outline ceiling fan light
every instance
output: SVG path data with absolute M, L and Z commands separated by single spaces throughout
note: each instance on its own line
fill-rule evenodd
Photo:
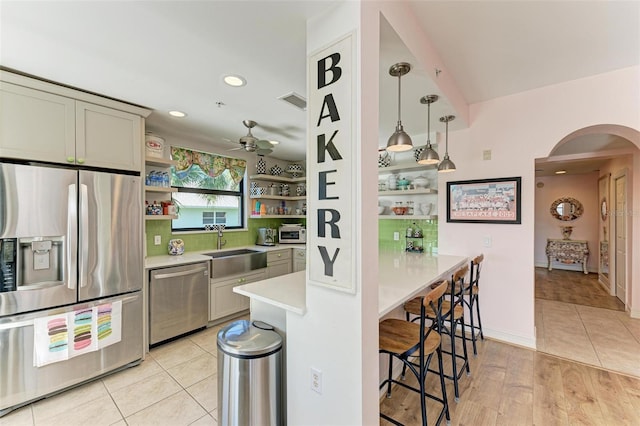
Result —
M 393 152 L 400 152 L 407 151 L 413 148 L 412 140 L 408 134 L 404 132 L 403 128 L 401 124 L 396 127 L 396 130 L 391 136 L 388 140 L 386 150 Z
M 234 87 L 241 87 L 246 85 L 247 83 L 245 78 L 239 75 L 226 75 L 223 77 L 223 81 L 228 85 Z

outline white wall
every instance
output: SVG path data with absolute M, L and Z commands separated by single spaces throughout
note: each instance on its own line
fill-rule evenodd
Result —
M 307 312 L 303 317 L 287 313 L 287 365 L 288 423 L 294 425 L 351 425 L 378 424 L 378 412 L 377 271 L 376 262 L 371 261 L 377 258 L 377 132 L 370 129 L 377 129 L 378 81 L 377 71 L 379 35 L 378 16 L 360 2 L 346 2 L 340 4 L 325 15 L 309 21 L 307 29 L 307 53 L 311 54 L 339 38 L 355 30 L 357 41 L 354 53 L 357 62 L 355 90 L 357 90 L 354 110 L 350 111 L 357 135 L 355 140 L 341 139 L 340 146 L 347 150 L 354 146 L 355 158 L 350 159 L 355 174 L 351 190 L 357 221 L 353 224 L 351 244 L 354 256 L 349 267 L 355 271 L 355 295 L 306 283 Z M 307 169 L 311 170 L 311 162 L 317 161 L 314 130 L 318 117 L 308 117 Z M 318 208 L 317 191 L 319 179 L 310 172 L 308 178 L 308 213 L 313 216 Z M 322 395 L 310 389 L 310 371 L 312 367 L 321 370 L 323 375 Z M 313 250 L 318 240 L 310 226 L 307 246 L 309 251 Z M 360 98 L 366 93 L 366 103 Z
M 586 240 L 590 251 L 587 267 L 590 272 L 598 273 L 598 250 L 599 244 L 598 235 L 599 215 L 598 192 L 598 171 L 586 174 L 540 177 L 536 179 L 535 198 L 535 248 L 534 253 L 536 266 L 547 267 L 547 257 L 545 253 L 547 239 L 562 239 L 561 226 L 572 226 L 573 230 L 570 239 L 575 240 Z M 582 216 L 572 221 L 561 221 L 550 215 L 550 207 L 553 202 L 562 197 L 570 197 L 576 199 L 583 205 L 584 211 Z M 578 271 L 582 271 L 582 264 L 572 264 L 566 265 L 553 261 L 552 266 L 556 269 L 564 269 Z M 542 183 L 542 188 L 537 186 Z
M 522 176 L 522 225 L 454 224 L 439 221 L 440 252 L 473 255 L 484 252 L 485 262 L 482 280 L 483 294 L 482 301 L 483 323 L 486 335 L 535 348 L 534 314 L 534 290 L 535 180 L 534 175 L 535 159 L 547 157 L 555 145 L 573 131 L 597 124 L 611 124 L 629 127 L 637 132 L 640 127 L 639 66 L 616 71 L 521 93 L 471 105 L 471 128 L 449 134 L 449 152 L 459 171 L 439 177 L 439 190 L 444 198 L 447 181 L 496 177 Z M 634 254 L 640 252 L 640 214 L 632 216 Z M 633 183 L 636 193 L 640 187 L 640 160 L 635 159 Z M 640 273 L 636 266 L 630 275 L 636 289 L 640 284 Z M 482 150 L 492 149 L 492 160 L 482 161 Z M 445 203 L 442 197 L 439 206 L 439 216 L 445 217 Z M 483 239 L 488 236 L 492 238 L 492 247 L 483 247 Z M 640 202 L 635 198 L 632 204 L 635 212 L 640 212 Z M 639 291 L 635 291 L 633 301 L 640 302 Z M 640 148 L 640 138 L 631 141 Z

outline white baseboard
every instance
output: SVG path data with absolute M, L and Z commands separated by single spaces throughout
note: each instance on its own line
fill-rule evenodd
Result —
M 640 319 L 640 310 L 636 309 L 631 309 L 630 312 L 630 316 L 631 318 Z
M 529 338 L 523 336 L 515 335 L 496 330 L 488 329 L 487 327 L 483 327 L 483 331 L 485 336 L 498 341 L 524 347 L 529 349 L 536 350 L 536 340 L 535 336 Z

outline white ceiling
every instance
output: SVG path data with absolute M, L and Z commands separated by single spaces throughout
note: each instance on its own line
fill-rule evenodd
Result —
M 254 136 L 281 141 L 273 155 L 286 160 L 301 160 L 305 154 L 305 112 L 276 98 L 293 91 L 305 96 L 306 20 L 333 6 L 336 1 L 56 1 L 0 1 L 0 65 L 154 109 L 146 124 L 156 133 L 198 139 L 228 149 L 235 148 L 238 138 L 246 133 L 242 120 L 251 118 L 259 123 Z M 472 103 L 639 64 L 640 51 L 640 1 L 513 1 L 409 1 L 409 6 L 436 48 L 468 103 Z M 388 75 L 388 67 L 398 61 L 412 62 L 412 58 L 393 31 L 382 25 L 380 78 L 381 94 L 381 141 L 393 131 L 397 117 L 397 79 Z M 426 70 L 415 67 L 403 80 L 402 122 L 409 133 L 417 135 L 426 133 L 426 107 L 417 102 L 422 95 L 438 93 Z M 445 98 L 432 106 L 432 130 L 442 131 L 438 116 L 455 113 Z M 227 73 L 243 75 L 249 83 L 243 88 L 229 88 L 220 79 Z M 185 119 L 170 118 L 165 112 L 176 108 L 189 113 Z

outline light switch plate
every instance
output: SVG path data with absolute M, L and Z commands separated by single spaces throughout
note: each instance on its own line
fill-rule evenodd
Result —
M 161 236 L 159 235 L 155 235 L 154 238 L 154 245 L 160 245 L 161 243 Z

